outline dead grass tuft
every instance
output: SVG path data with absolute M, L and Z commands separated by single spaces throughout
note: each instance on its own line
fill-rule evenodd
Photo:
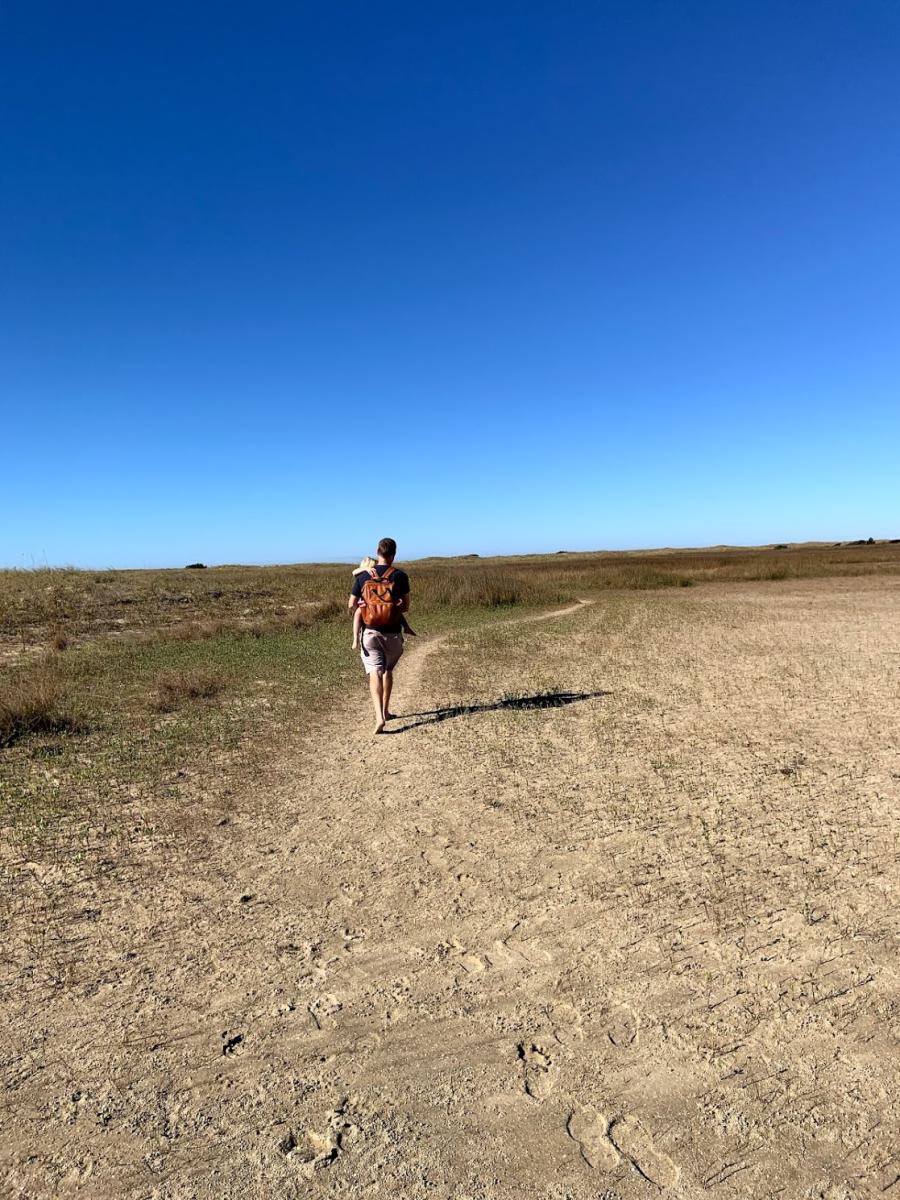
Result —
M 67 705 L 59 683 L 50 672 L 40 671 L 8 682 L 4 695 L 0 695 L 0 747 L 7 747 L 28 736 L 47 733 L 75 732 L 78 728 L 78 723 Z
M 213 699 L 221 693 L 225 685 L 221 677 L 205 668 L 197 667 L 193 669 L 165 671 L 158 676 L 156 682 L 156 695 L 151 706 L 158 712 L 171 712 L 186 702 Z
M 338 598 L 331 598 L 315 605 L 312 610 L 314 623 L 318 623 L 344 616 L 346 612 L 345 604 L 341 602 Z
M 285 623 L 287 627 L 295 629 L 308 629 L 318 624 L 344 616 L 346 612 L 345 605 L 335 597 L 324 601 L 304 606 L 290 615 Z

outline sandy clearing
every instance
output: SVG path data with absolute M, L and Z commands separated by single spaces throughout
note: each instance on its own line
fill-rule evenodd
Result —
M 303 1196 L 506 1197 L 776 1196 L 851 1197 L 880 1194 L 900 1176 L 895 1095 L 898 666 L 900 590 L 893 581 L 846 580 L 712 589 L 614 599 L 521 629 L 510 626 L 419 644 L 398 673 L 398 708 L 448 717 L 397 722 L 403 733 L 371 740 L 364 687 L 332 716 L 303 768 L 286 756 L 240 818 L 206 830 L 192 862 L 173 852 L 128 878 L 86 881 L 43 929 L 22 915 L 4 952 L 7 1086 L 0 1171 L 5 1195 L 174 1198 Z M 553 709 L 492 709 L 500 695 L 555 686 L 591 697 Z M 454 643 L 469 647 L 457 669 Z

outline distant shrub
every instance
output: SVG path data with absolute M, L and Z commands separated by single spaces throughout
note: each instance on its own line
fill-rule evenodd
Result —
M 192 570 L 199 569 L 206 569 L 206 564 L 199 562 L 195 562 L 187 565 L 184 569 L 188 569 Z
M 6 747 L 29 735 L 77 731 L 79 725 L 65 704 L 58 681 L 48 673 L 42 672 L 21 678 L 8 684 L 6 693 L 0 697 L 0 747 Z
M 788 544 L 781 543 L 773 545 L 772 550 L 786 550 L 789 548 Z

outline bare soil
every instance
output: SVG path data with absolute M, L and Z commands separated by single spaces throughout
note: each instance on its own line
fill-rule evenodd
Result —
M 83 869 L 17 862 L 17 891 L 6 899 L 2 976 L 4 1098 L 0 1174 L 2 1197 L 145 1197 L 149 1200 L 385 1196 L 482 1200 L 721 1196 L 851 1198 L 900 1192 L 900 1133 L 896 1097 L 900 581 L 871 577 L 737 585 L 610 597 L 537 623 L 504 624 L 413 644 L 397 675 L 395 732 L 373 740 L 364 684 L 306 738 L 291 730 L 266 779 L 226 814 L 201 802 L 179 836 L 148 838 L 112 869 L 85 844 Z

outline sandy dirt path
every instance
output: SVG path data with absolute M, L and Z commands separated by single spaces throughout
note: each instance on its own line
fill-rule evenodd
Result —
M 718 590 L 569 609 L 538 623 L 421 642 L 398 671 L 396 733 L 371 739 L 365 687 L 326 720 L 302 767 L 280 762 L 235 818 L 209 828 L 193 862 L 157 860 L 128 880 L 87 885 L 55 938 L 10 948 L 21 982 L 8 1011 L 11 1064 L 0 1169 L 4 1196 L 146 1197 L 151 1200 L 374 1195 L 488 1200 L 730 1195 L 853 1198 L 900 1186 L 892 1059 L 898 988 L 892 949 L 896 864 L 898 588 L 858 583 Z M 503 694 L 557 686 L 569 699 L 556 708 L 507 706 Z

